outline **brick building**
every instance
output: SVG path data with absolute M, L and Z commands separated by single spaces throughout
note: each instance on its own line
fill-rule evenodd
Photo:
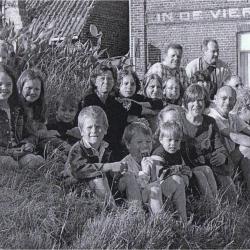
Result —
M 233 72 L 238 73 L 243 77 L 244 82 L 250 86 L 250 1 L 248 0 L 155 0 L 130 0 L 130 46 L 131 52 L 136 68 L 140 75 L 144 73 L 149 65 L 161 60 L 161 56 L 165 46 L 171 42 L 176 42 L 182 44 L 184 49 L 183 60 L 183 66 L 193 59 L 201 55 L 201 46 L 202 40 L 206 37 L 210 37 L 218 40 L 220 48 L 220 58 L 225 61 L 228 62 Z
M 50 23 L 55 22 L 55 28 L 53 34 L 53 38 L 59 38 L 76 35 L 83 42 L 90 36 L 89 31 L 89 24 L 95 24 L 100 32 L 101 30 L 103 34 L 102 43 L 103 48 L 107 48 L 108 54 L 111 56 L 118 56 L 126 54 L 129 50 L 129 0 L 123 0 L 116 1 L 112 0 L 18 0 L 19 10 L 24 25 L 30 24 L 32 22 L 40 23 L 45 29 Z

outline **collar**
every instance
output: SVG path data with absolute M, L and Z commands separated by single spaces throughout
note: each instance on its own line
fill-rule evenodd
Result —
M 102 141 L 98 149 L 93 148 L 82 136 L 81 142 L 83 143 L 84 147 L 91 150 L 93 154 L 94 155 L 98 157 L 99 161 L 100 163 L 102 159 L 105 151 L 108 147 L 109 145 L 106 141 Z
M 209 64 L 208 61 L 207 63 L 203 57 L 201 59 L 202 65 L 203 67 L 201 68 L 206 69 L 213 71 L 215 68 L 216 70 L 216 63 L 214 64 Z

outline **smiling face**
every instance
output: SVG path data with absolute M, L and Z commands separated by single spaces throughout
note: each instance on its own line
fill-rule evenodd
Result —
M 41 81 L 38 79 L 31 79 L 33 80 L 29 80 L 25 81 L 25 82 L 22 89 L 22 94 L 25 100 L 28 102 L 32 103 L 38 100 L 40 96 L 41 92 Z
M 218 90 L 218 91 L 214 99 L 216 107 L 216 110 L 224 117 L 228 117 L 229 112 L 232 110 L 235 104 L 236 100 L 236 92 L 231 87 L 225 86 Z
M 134 158 L 139 162 L 142 160 L 144 154 L 149 156 L 152 150 L 152 139 L 150 135 L 147 135 L 143 133 L 144 132 L 138 130 L 133 136 L 131 139 L 130 143 L 127 143 L 126 145 L 129 152 L 132 156 Z
M 163 62 L 165 65 L 172 69 L 175 69 L 180 67 L 182 55 L 182 51 L 178 49 L 170 48 L 169 48 Z
M 63 121 L 61 122 L 69 123 L 73 122 L 77 113 L 78 109 L 75 107 L 71 107 L 71 105 L 68 105 L 60 104 L 56 112 L 56 117 L 58 121 Z
M 161 99 L 163 95 L 162 87 L 160 82 L 156 79 L 151 79 L 146 88 L 146 96 L 153 99 Z
M 172 100 L 177 100 L 180 96 L 180 84 L 175 80 L 177 79 L 172 78 L 168 80 L 164 83 L 164 93 L 163 91 L 165 98 Z
M 81 135 L 84 140 L 90 144 L 93 148 L 98 149 L 107 131 L 104 126 L 102 118 L 96 117 L 84 116 L 83 124 L 82 125 L 80 129 Z
M 191 101 L 190 100 L 187 104 L 187 110 L 189 114 L 193 117 L 197 117 L 201 116 L 205 108 L 205 103 L 204 98 L 198 98 L 198 99 Z
M 110 93 L 114 86 L 114 80 L 112 72 L 109 70 L 106 71 L 96 77 L 95 84 L 97 94 L 101 96 L 108 95 Z
M 0 72 L 0 101 L 6 100 L 11 96 L 13 88 L 13 82 L 11 78 L 4 72 Z
M 131 74 L 127 74 L 129 75 L 126 75 L 122 78 L 119 90 L 121 96 L 126 97 L 126 98 L 131 97 L 135 94 L 136 90 L 136 84 L 134 79 L 132 75 Z

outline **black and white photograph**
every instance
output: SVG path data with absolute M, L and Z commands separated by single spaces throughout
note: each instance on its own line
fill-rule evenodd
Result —
M 0 234 L 0 249 L 250 249 L 250 0 L 0 0 Z

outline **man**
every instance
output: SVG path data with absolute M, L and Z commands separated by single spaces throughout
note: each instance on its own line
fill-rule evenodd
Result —
M 218 127 L 222 136 L 222 141 L 224 145 L 228 151 L 231 157 L 231 159 L 235 167 L 239 167 L 243 175 L 243 178 L 247 184 L 247 194 L 250 199 L 250 160 L 244 156 L 240 150 L 239 145 L 236 145 L 231 139 L 231 133 L 237 134 L 239 135 L 244 134 L 250 136 L 250 130 L 246 123 L 236 114 L 231 113 L 231 109 L 232 110 L 236 102 L 236 91 L 230 86 L 224 86 L 217 90 L 214 100 L 214 106 L 210 108 L 208 115 L 215 119 Z M 250 150 L 250 148 L 247 149 Z
M 197 58 L 190 62 L 186 67 L 186 73 L 189 78 L 197 71 L 209 70 L 210 74 L 212 87 L 214 93 L 212 94 L 215 94 L 219 88 L 223 85 L 224 81 L 231 75 L 230 69 L 226 63 L 219 59 L 219 46 L 217 41 L 212 39 L 205 39 L 203 42 L 202 46 L 202 50 L 203 54 L 202 57 Z
M 165 52 L 163 56 L 163 61 L 158 63 L 153 64 L 149 70 L 148 69 L 147 75 L 154 74 L 156 74 L 160 76 L 163 81 L 171 77 L 176 77 L 179 81 L 181 83 L 181 87 L 185 90 L 187 86 L 187 77 L 186 73 L 184 69 L 180 67 L 182 57 L 183 49 L 181 45 L 179 44 L 174 44 L 174 43 L 168 45 Z

